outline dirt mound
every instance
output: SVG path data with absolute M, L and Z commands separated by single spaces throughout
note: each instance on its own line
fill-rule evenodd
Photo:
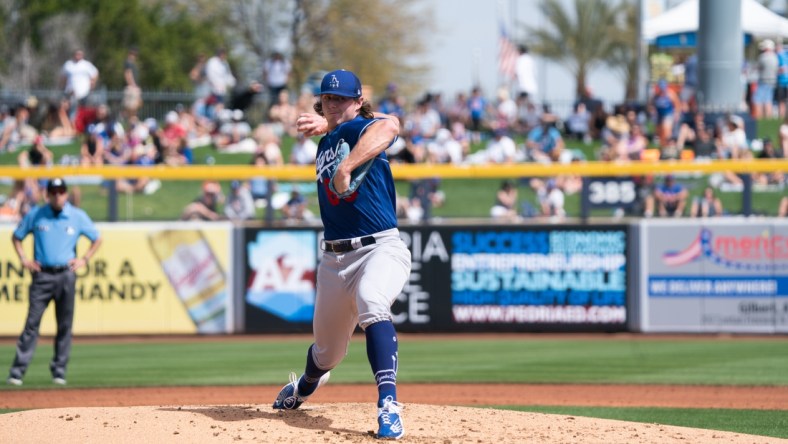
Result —
M 57 442 L 61 444 L 165 442 L 179 443 L 298 442 L 321 443 L 351 443 L 376 442 L 374 435 L 377 428 L 374 403 L 327 403 L 323 404 L 306 404 L 298 411 L 274 411 L 267 405 L 168 406 L 122 407 L 74 407 L 26 411 L 0 415 L 0 442 L 7 443 Z M 544 443 L 567 442 L 602 443 L 684 443 L 693 442 L 738 443 L 788 443 L 784 440 L 727 432 L 559 415 L 551 415 L 466 407 L 407 404 L 404 411 L 405 437 L 401 442 L 420 443 Z

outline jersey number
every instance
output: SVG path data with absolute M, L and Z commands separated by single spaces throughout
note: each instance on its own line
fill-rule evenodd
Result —
M 330 190 L 329 186 L 329 182 L 330 178 L 323 177 L 321 182 L 324 188 L 325 192 L 330 204 L 334 207 L 340 203 L 340 198 Z M 354 193 L 342 199 L 347 202 L 352 202 L 356 200 L 359 191 L 355 191 Z

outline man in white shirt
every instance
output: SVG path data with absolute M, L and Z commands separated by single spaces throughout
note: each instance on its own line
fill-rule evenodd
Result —
M 541 208 L 541 213 L 543 216 L 547 216 L 558 219 L 562 219 L 566 215 L 564 207 L 565 198 L 564 193 L 557 185 L 555 179 L 551 178 L 544 182 L 543 186 L 536 189 L 537 198 Z
M 60 81 L 60 87 L 63 88 L 65 95 L 70 98 L 72 105 L 72 113 L 75 112 L 76 105 L 84 105 L 87 98 L 90 93 L 95 87 L 98 79 L 99 73 L 98 69 L 90 62 L 84 59 L 84 52 L 80 49 L 75 50 L 72 58 L 65 62 L 61 70 Z
M 310 165 L 315 163 L 318 146 L 312 139 L 299 132 L 296 137 L 296 141 L 292 148 L 290 162 L 297 165 Z
M 494 138 L 489 141 L 486 147 L 485 152 L 487 156 L 487 162 L 497 164 L 506 164 L 515 162 L 517 154 L 517 148 L 513 139 L 509 137 L 506 130 L 498 128 L 494 132 Z
M 427 144 L 427 150 L 430 161 L 435 163 L 452 164 L 460 164 L 463 160 L 463 152 L 461 144 L 453 138 L 451 131 L 445 128 L 440 128 L 436 134 L 435 140 Z
M 206 79 L 209 85 L 213 99 L 218 104 L 224 104 L 229 90 L 235 86 L 236 80 L 232 73 L 229 65 L 227 61 L 227 56 L 225 48 L 220 48 L 213 57 L 209 58 L 206 64 Z
M 527 46 L 520 44 L 519 49 L 520 54 L 516 61 L 516 74 L 518 90 L 518 93 L 524 92 L 527 93 L 530 100 L 535 102 L 538 89 L 535 66 L 533 57 L 529 54 Z
M 280 92 L 287 87 L 288 82 L 291 69 L 291 63 L 286 59 L 282 53 L 278 52 L 274 52 L 269 59 L 265 60 L 263 64 L 263 78 L 269 93 L 269 108 L 277 103 Z

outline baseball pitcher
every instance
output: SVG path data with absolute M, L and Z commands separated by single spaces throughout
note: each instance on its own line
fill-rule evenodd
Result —
M 318 197 L 324 230 L 323 255 L 317 274 L 317 292 L 313 325 L 314 342 L 308 350 L 305 370 L 299 379 L 291 373 L 291 382 L 282 389 L 273 405 L 273 409 L 296 409 L 329 378 L 329 371 L 338 365 L 347 353 L 349 341 L 357 323 L 364 330 L 368 357 L 378 388 L 378 439 L 398 439 L 405 435 L 401 416 L 402 406 L 397 400 L 396 379 L 398 364 L 398 344 L 390 307 L 408 280 L 411 266 L 410 252 L 399 236 L 395 211 L 395 191 L 394 182 L 385 151 L 396 139 L 399 131 L 399 123 L 396 117 L 372 113 L 370 103 L 362 97 L 361 82 L 354 73 L 344 70 L 335 70 L 324 76 L 314 114 L 305 114 L 299 117 L 297 128 L 308 136 L 326 133 L 320 141 L 316 161 Z

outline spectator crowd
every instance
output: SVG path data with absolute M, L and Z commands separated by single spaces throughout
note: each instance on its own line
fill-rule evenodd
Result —
M 565 116 L 553 112 L 549 103 L 537 103 L 532 58 L 522 46 L 515 74 L 520 81 L 514 88 L 499 88 L 491 100 L 478 85 L 445 101 L 441 93 L 425 93 L 411 104 L 392 82 L 379 97 L 368 98 L 376 110 L 399 117 L 401 125 L 400 137 L 387 153 L 392 162 L 463 165 L 471 164 L 568 163 L 585 161 L 591 149 L 596 160 L 615 162 L 721 159 L 784 158 L 788 147 L 788 115 L 785 111 L 788 83 L 788 59 L 780 45 L 767 40 L 760 44 L 762 72 L 776 67 L 772 100 L 762 99 L 769 91 L 758 88 L 753 98 L 752 117 L 778 116 L 784 119 L 774 139 L 756 140 L 745 132 L 745 116 L 738 114 L 707 116 L 697 107 L 697 58 L 693 55 L 681 59 L 684 82 L 677 84 L 661 79 L 655 82 L 647 103 L 625 103 L 609 109 L 587 87 Z M 223 47 L 210 57 L 200 56 L 188 75 L 194 85 L 195 101 L 169 110 L 162 121 L 140 115 L 143 101 L 137 48 L 130 48 L 124 62 L 124 92 L 118 110 L 91 100 L 91 93 L 99 82 L 101 72 L 77 49 L 61 69 L 62 98 L 40 107 L 35 98 L 0 109 L 0 152 L 17 152 L 20 166 L 52 164 L 55 160 L 50 148 L 67 143 L 80 143 L 80 156 L 66 161 L 83 165 L 187 165 L 194 162 L 193 148 L 207 146 L 224 153 L 248 153 L 252 165 L 313 164 L 317 149 L 315 141 L 297 133 L 295 120 L 300 113 L 312 112 L 313 90 L 303 86 L 296 95 L 289 91 L 291 64 L 282 53 L 274 53 L 261 67 L 259 81 L 240 84 L 233 73 Z M 226 198 L 217 183 L 206 181 L 199 196 L 183 209 L 183 220 L 252 220 L 258 207 L 271 205 L 290 221 L 312 220 L 307 195 L 295 187 L 282 187 L 263 177 L 246 181 L 234 181 Z M 715 216 L 726 214 L 717 192 L 742 189 L 744 177 L 731 171 L 712 175 L 702 195 L 692 200 L 676 175 L 666 175 L 662 182 L 651 176 L 633 178 L 638 185 L 638 203 L 629 214 L 648 217 Z M 583 184 L 578 176 L 564 175 L 546 178 L 514 178 L 504 181 L 491 199 L 490 217 L 512 220 L 528 217 L 565 218 L 565 197 L 579 192 Z M 440 176 L 411 182 L 410 193 L 398 198 L 398 216 L 413 221 L 431 219 L 433 209 L 446 203 Z M 16 183 L 3 206 L 2 218 L 18 219 L 39 197 L 43 185 L 34 179 Z M 153 194 L 163 185 L 157 179 L 118 180 L 115 186 L 119 192 Z M 785 180 L 783 172 L 751 175 L 755 186 L 784 188 Z M 263 122 L 253 126 L 246 117 L 247 108 L 262 97 L 267 104 Z M 530 189 L 535 201 L 518 203 L 519 187 Z M 288 159 L 282 155 L 282 138 L 295 139 Z

